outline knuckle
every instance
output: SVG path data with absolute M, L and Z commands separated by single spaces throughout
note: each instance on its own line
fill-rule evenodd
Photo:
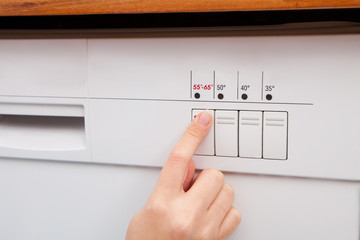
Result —
M 199 130 L 192 126 L 188 128 L 186 132 L 186 134 L 187 134 L 193 138 L 196 139 L 194 140 L 199 142 L 202 141 L 203 136 Z
M 230 184 L 226 183 L 224 183 L 224 187 L 223 188 L 227 196 L 231 198 L 234 198 L 234 193 L 235 195 L 234 189 Z
M 205 233 L 203 232 L 202 232 L 198 234 L 196 238 L 198 240 L 207 240 L 208 239 Z
M 231 224 L 235 226 L 239 225 L 242 219 L 242 215 L 239 210 L 234 207 L 232 207 L 229 211 L 228 216 L 229 214 Z
M 206 169 L 204 170 L 206 175 L 207 175 L 214 179 L 214 181 L 219 182 L 224 182 L 224 174 L 220 171 L 216 169 L 212 168 L 208 169 Z
M 240 224 L 240 223 L 242 219 L 242 215 L 240 211 L 238 209 L 234 208 L 233 207 L 234 211 L 233 209 L 234 213 L 234 218 L 235 224 L 238 224 L 236 225 Z
M 146 212 L 147 216 L 149 216 L 155 221 L 160 222 L 166 225 L 167 232 L 171 235 L 171 239 L 189 239 L 189 237 L 194 231 L 193 227 L 195 220 L 195 216 L 191 215 L 192 211 L 188 212 L 187 211 L 183 212 L 179 212 L 176 206 L 161 199 L 155 198 L 148 201 L 144 208 Z
M 178 224 L 174 224 L 172 227 L 172 231 L 176 237 L 176 238 L 181 239 L 186 239 L 189 234 L 191 231 L 190 227 L 186 224 L 183 224 L 179 223 Z
M 171 152 L 169 158 L 170 165 L 171 164 L 175 166 L 179 166 L 183 165 L 186 160 L 188 159 L 188 155 L 185 152 L 181 151 L 177 151 L 175 152 Z
M 162 202 L 158 200 L 152 200 L 148 202 L 147 202 L 144 208 L 146 212 L 150 215 L 158 217 L 163 217 L 167 214 L 167 210 L 163 202 Z
M 196 239 L 199 240 L 210 240 L 214 239 L 214 235 L 213 230 L 208 227 L 206 227 L 204 228 L 197 233 Z
M 172 221 L 172 223 L 170 225 L 170 229 L 176 239 L 187 239 L 190 234 L 191 234 L 192 230 L 192 222 L 184 218 L 177 218 L 176 220 Z

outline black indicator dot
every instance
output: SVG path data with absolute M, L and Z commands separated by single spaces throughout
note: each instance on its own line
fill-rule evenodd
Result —
M 220 100 L 224 98 L 224 95 L 221 93 L 218 94 L 218 99 L 220 99 Z
M 200 94 L 199 93 L 195 93 L 194 96 L 197 100 L 198 99 L 200 98 Z
M 248 96 L 247 94 L 242 94 L 241 98 L 244 100 L 247 100 Z
M 270 101 L 271 99 L 272 101 L 272 95 L 271 94 L 267 94 L 266 97 L 266 99 Z

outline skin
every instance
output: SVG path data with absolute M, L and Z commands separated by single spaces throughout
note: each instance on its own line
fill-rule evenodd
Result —
M 213 240 L 218 240 L 227 239 L 235 230 L 240 223 L 241 219 L 241 215 L 239 211 L 232 206 L 234 197 L 234 191 L 232 187 L 224 181 L 224 177 L 223 173 L 215 169 L 204 169 L 194 181 L 195 167 L 192 157 L 197 148 L 205 137 L 211 126 L 212 120 L 210 114 L 203 112 L 197 116 L 187 129 L 182 137 L 172 151 L 160 174 L 158 181 L 149 199 L 146 204 L 131 220 L 127 231 L 126 240 Z

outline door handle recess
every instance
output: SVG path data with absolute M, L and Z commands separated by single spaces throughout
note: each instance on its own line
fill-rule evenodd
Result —
M 86 149 L 86 144 L 84 106 L 80 105 L 67 105 L 45 104 L 28 104 L 6 103 L 0 103 L 0 148 L 17 149 L 35 151 L 68 151 Z

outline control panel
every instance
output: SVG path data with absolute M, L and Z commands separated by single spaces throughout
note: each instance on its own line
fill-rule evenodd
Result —
M 213 124 L 207 136 L 204 141 L 197 150 L 196 154 L 203 155 L 229 157 L 251 158 L 260 159 L 270 159 L 287 160 L 287 150 L 288 112 L 263 111 L 219 110 L 192 109 L 192 117 L 195 118 L 200 112 L 205 111 L 213 116 Z
M 87 37 L 83 34 L 78 38 L 0 39 L 0 157 L 89 162 L 152 167 L 161 167 L 172 149 L 192 119 L 202 111 L 208 111 L 213 117 L 212 128 L 193 158 L 198 169 L 215 168 L 224 171 L 257 174 L 355 180 L 360 179 L 359 161 L 360 157 L 360 109 L 353 106 L 360 101 L 360 68 L 360 37 L 359 33 L 347 34 L 302 35 L 284 32 L 278 34 L 242 32 L 235 30 L 224 31 L 204 30 L 204 32 L 120 33 L 106 35 L 102 38 Z

